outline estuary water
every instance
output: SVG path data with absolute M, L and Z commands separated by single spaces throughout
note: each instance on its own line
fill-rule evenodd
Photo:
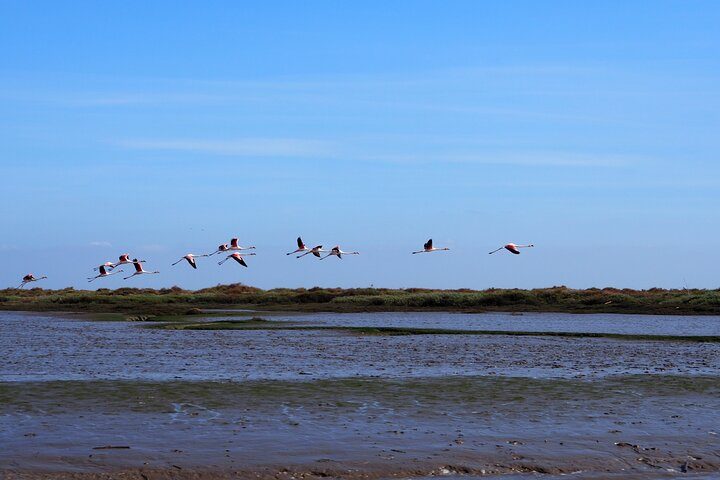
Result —
M 222 330 L 160 330 L 144 328 L 141 322 L 98 322 L 63 316 L 1 312 L 0 317 L 0 381 L 110 379 L 169 380 L 201 380 L 320 379 L 365 376 L 386 378 L 493 375 L 550 378 L 579 378 L 623 374 L 715 374 L 720 360 L 720 343 L 637 341 L 604 339 L 490 335 L 443 335 L 367 336 L 329 330 Z M 384 326 L 478 330 L 595 332 L 674 335 L 720 335 L 720 317 L 681 317 L 628 315 L 488 314 L 406 313 L 260 315 L 302 325 L 347 326 Z M 223 320 L 214 316 L 207 321 Z
M 0 478 L 46 479 L 154 478 L 194 479 L 281 478 L 343 478 L 352 479 L 481 476 L 548 478 L 569 474 L 574 478 L 713 478 L 719 471 L 720 343 L 497 335 L 434 334 L 397 336 L 367 335 L 341 330 L 282 330 L 277 325 L 380 326 L 474 330 L 544 331 L 674 335 L 720 335 L 719 317 L 612 315 L 394 313 L 352 314 L 297 314 L 247 313 L 281 322 L 262 330 L 165 330 L 148 328 L 145 322 L 99 322 L 84 316 L 1 312 L 0 323 Z M 220 317 L 199 318 L 192 321 L 218 321 Z

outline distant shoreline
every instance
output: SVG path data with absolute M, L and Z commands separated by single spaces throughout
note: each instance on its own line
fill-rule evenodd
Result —
M 101 289 L 96 291 L 68 289 L 58 290 L 30 289 L 26 290 L 10 289 L 0 290 L 0 310 L 17 311 L 101 313 L 120 313 L 140 315 L 192 315 L 211 309 L 239 309 L 349 313 L 358 312 L 437 311 L 466 313 L 503 312 L 512 313 L 535 312 L 590 314 L 604 313 L 617 314 L 684 315 L 720 315 L 720 290 L 667 290 L 661 289 L 639 290 L 606 288 L 576 289 L 557 287 L 527 290 L 519 289 L 455 290 L 361 288 L 355 289 L 325 288 L 264 290 L 243 285 L 233 284 L 192 291 L 178 288 L 152 289 L 122 288 L 113 290 Z

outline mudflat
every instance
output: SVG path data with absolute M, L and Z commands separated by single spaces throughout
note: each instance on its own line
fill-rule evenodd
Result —
M 259 330 L 163 330 L 129 322 L 89 322 L 65 317 L 1 314 L 2 348 L 7 354 L 0 361 L 0 471 L 5 478 L 365 478 L 500 475 L 504 478 L 574 473 L 573 478 L 659 478 L 690 475 L 710 478 L 720 472 L 720 376 L 716 375 L 720 349 L 716 343 L 523 336 L 426 334 L 397 336 L 361 335 L 341 330 L 282 330 L 278 325 L 377 326 L 482 328 L 514 319 L 418 316 L 313 316 L 273 317 L 273 325 Z M 516 328 L 576 328 L 573 318 L 549 319 L 524 315 Z M 682 320 L 670 318 L 655 333 L 673 335 L 684 329 Z M 629 320 L 602 317 L 591 330 L 608 330 Z M 700 333 L 715 334 L 712 324 Z

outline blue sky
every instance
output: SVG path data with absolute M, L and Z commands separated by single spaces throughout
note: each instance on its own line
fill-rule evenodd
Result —
M 262 287 L 361 286 L 458 288 L 571 286 L 698 287 L 717 288 L 720 190 L 720 4 L 711 1 L 615 2 L 374 2 L 124 2 L 114 5 L 91 2 L 0 2 L 0 166 L 3 175 L 0 285 L 15 286 L 26 272 L 49 275 L 44 287 L 85 286 L 94 266 L 128 251 L 162 274 L 124 281 L 114 276 L 88 286 L 182 286 L 190 289 L 235 281 Z M 259 248 L 248 269 L 200 258 L 198 270 L 168 265 L 187 252 L 205 253 L 234 235 Z M 362 251 L 361 256 L 321 262 L 285 257 L 299 234 L 309 243 Z M 507 242 L 537 244 L 520 256 L 485 253 Z M 430 237 L 452 252 L 416 256 L 408 255 Z

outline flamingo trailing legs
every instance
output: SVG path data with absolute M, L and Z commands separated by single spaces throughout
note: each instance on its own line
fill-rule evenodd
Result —
M 148 274 L 158 274 L 161 272 L 157 271 L 145 271 L 143 268 L 141 261 L 137 260 L 138 259 L 133 259 L 133 265 L 135 269 L 135 272 L 129 276 L 128 277 L 124 277 L 124 279 L 128 279 L 132 277 L 137 275 Z
M 341 250 L 339 246 L 334 246 L 331 250 L 329 254 L 321 258 L 321 260 L 328 258 L 330 256 L 336 256 L 340 259 L 342 259 L 342 255 L 359 255 L 359 252 L 355 251 L 356 252 L 346 252 Z
M 533 244 L 521 245 L 517 245 L 513 243 L 509 243 L 493 251 L 489 252 L 489 254 L 492 254 L 498 251 L 505 249 L 510 252 L 514 254 L 519 254 L 521 253 L 519 249 L 522 248 L 527 248 L 534 247 L 534 245 Z
M 438 251 L 446 251 L 451 250 L 447 247 L 439 248 L 433 246 L 433 241 L 434 240 L 430 239 L 423 245 L 423 250 L 417 251 L 412 252 L 412 254 L 427 253 Z

